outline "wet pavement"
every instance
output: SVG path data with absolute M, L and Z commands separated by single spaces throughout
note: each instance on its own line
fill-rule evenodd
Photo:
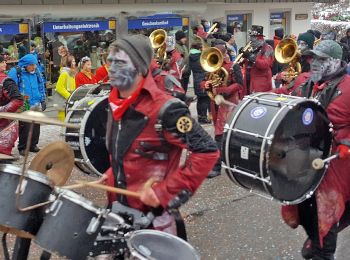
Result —
M 181 208 L 181 213 L 185 218 L 189 241 L 200 253 L 203 259 L 260 259 L 264 260 L 303 259 L 300 255 L 300 249 L 306 237 L 302 228 L 291 229 L 283 223 L 280 217 L 280 208 L 279 204 L 253 194 L 233 184 L 226 175 L 222 174 L 218 177 L 206 180 L 198 191 L 186 205 Z M 39 146 L 42 147 L 61 138 L 60 134 L 61 128 L 54 126 L 42 126 Z M 350 251 L 348 244 L 350 240 L 350 228 L 341 233 L 337 255 L 337 259 L 349 259 Z M 78 191 L 87 198 L 99 205 L 103 206 L 105 202 L 104 192 L 85 188 Z M 85 174 L 75 167 L 67 184 L 74 184 L 78 180 L 90 181 L 97 178 Z M 31 249 L 29 259 L 39 259 L 41 249 L 34 244 Z M 204 126 L 208 132 L 212 133 L 212 126 Z M 13 247 L 13 235 L 9 240 L 9 246 Z M 0 259 L 4 259 L 2 253 L 0 248 Z M 14 148 L 14 155 L 18 155 L 18 151 Z M 22 164 L 22 158 L 15 163 Z M 32 152 L 29 159 L 33 158 L 34 154 Z M 59 228 L 56 233 L 52 235 L 59 235 Z M 60 259 L 58 256 L 51 259 Z

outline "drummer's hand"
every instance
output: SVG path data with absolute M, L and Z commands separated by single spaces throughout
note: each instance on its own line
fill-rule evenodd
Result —
M 350 147 L 346 146 L 348 145 L 341 144 L 337 146 L 337 151 L 339 154 L 339 158 L 342 159 L 349 159 L 350 157 Z
M 149 188 L 142 189 L 140 193 L 141 193 L 140 199 L 145 205 L 150 206 L 154 208 L 157 208 L 160 204 L 160 202 L 155 193 L 153 189 L 149 187 Z
M 106 184 L 107 183 L 108 175 L 107 174 L 103 174 L 99 180 L 96 182 L 102 184 Z

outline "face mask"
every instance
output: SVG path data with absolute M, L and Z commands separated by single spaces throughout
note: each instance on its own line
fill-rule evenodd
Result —
M 137 75 L 137 71 L 130 58 L 123 50 L 119 50 L 118 52 L 109 54 L 108 59 L 110 63 L 109 74 L 110 81 L 112 86 L 117 88 L 120 90 L 127 90 L 131 88 L 135 81 L 135 79 Z
M 259 38 L 255 36 L 251 36 L 250 39 L 252 48 L 255 49 L 256 49 L 262 46 L 264 42 L 263 40 L 259 40 Z
M 307 44 L 303 41 L 298 41 L 298 50 L 302 53 L 309 49 Z
M 310 68 L 311 75 L 311 79 L 313 82 L 317 82 L 337 72 L 337 71 L 341 65 L 341 60 L 332 58 L 322 58 L 314 57 L 311 63 Z

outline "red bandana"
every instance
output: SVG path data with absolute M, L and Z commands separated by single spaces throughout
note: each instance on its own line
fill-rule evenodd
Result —
M 113 87 L 111 92 L 109 96 L 109 101 L 113 116 L 114 119 L 119 121 L 123 115 L 132 103 L 134 103 L 138 97 L 143 87 L 146 78 L 143 78 L 140 82 L 136 89 L 132 94 L 132 95 L 125 99 L 119 98 L 119 93 L 117 89 L 118 88 Z

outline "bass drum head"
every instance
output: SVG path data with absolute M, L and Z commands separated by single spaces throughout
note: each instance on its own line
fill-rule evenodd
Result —
M 75 161 L 76 166 L 84 172 L 89 174 L 94 173 L 101 176 L 110 166 L 109 157 L 105 142 L 106 128 L 108 113 L 108 96 L 99 97 L 93 96 L 87 96 L 74 105 L 73 109 L 68 114 L 66 120 L 68 122 L 81 123 L 81 128 L 75 134 L 73 129 L 67 129 L 68 133 L 66 131 L 66 142 L 72 146 L 74 151 L 76 160 Z
M 332 138 L 326 113 L 320 106 L 313 102 L 305 101 L 288 112 L 275 131 L 274 138 L 268 154 L 268 173 L 272 184 L 271 189 L 273 197 L 277 198 L 284 203 L 299 203 L 311 196 L 318 186 L 325 174 L 325 168 L 316 171 L 312 166 L 313 159 L 320 158 L 324 159 L 329 156 Z
M 141 230 L 133 233 L 131 237 L 128 241 L 128 246 L 131 251 L 131 254 L 135 253 L 141 257 L 135 259 L 158 259 L 175 260 L 179 259 L 194 260 L 198 260 L 200 259 L 199 255 L 195 249 L 191 245 L 185 241 L 173 235 L 164 232 L 153 230 Z
M 232 181 L 246 189 L 265 194 L 285 204 L 298 204 L 312 195 L 324 176 L 325 169 L 317 170 L 312 168 L 313 159 L 320 158 L 324 159 L 330 155 L 331 137 L 327 115 L 323 108 L 313 101 L 297 97 L 279 96 L 274 94 L 260 93 L 258 97 L 266 101 L 254 100 L 254 97 L 248 97 L 239 104 L 228 123 L 228 128 L 224 135 L 222 151 L 225 165 L 230 168 L 225 170 Z M 241 171 L 250 175 L 248 176 L 236 171 Z M 283 100 L 279 106 L 276 101 Z M 269 137 L 264 140 L 264 136 Z M 244 133 L 249 131 L 251 134 Z M 291 105 L 283 105 L 287 103 Z

